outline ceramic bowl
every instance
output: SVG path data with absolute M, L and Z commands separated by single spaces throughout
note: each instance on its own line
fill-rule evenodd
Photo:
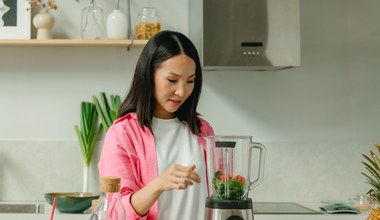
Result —
M 91 193 L 68 192 L 67 192 L 54 192 L 50 193 L 46 193 L 44 196 L 47 202 L 51 205 L 53 204 L 54 198 L 55 196 L 57 199 L 56 204 L 56 208 L 59 212 L 66 213 L 82 213 L 86 210 L 91 207 L 91 203 L 93 199 L 98 199 L 99 195 Z

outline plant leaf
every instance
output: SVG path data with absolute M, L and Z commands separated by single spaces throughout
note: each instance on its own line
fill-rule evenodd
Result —
M 107 96 L 105 92 L 102 92 L 98 95 L 100 95 L 100 101 L 99 103 L 99 99 L 95 96 L 92 97 L 101 122 L 104 129 L 108 130 L 108 128 L 112 125 L 113 121 L 117 119 L 117 113 L 121 105 L 121 101 L 120 96 L 116 95 L 111 95 L 110 97 L 110 101 L 111 105 L 109 105 L 109 100 L 108 102 Z
M 77 125 L 74 127 L 76 135 L 78 139 L 81 151 L 84 164 L 89 165 L 91 161 L 92 155 L 96 142 L 101 130 L 101 126 L 98 123 L 98 117 L 96 107 L 92 102 L 81 102 L 81 115 L 80 113 L 81 118 L 80 129 Z

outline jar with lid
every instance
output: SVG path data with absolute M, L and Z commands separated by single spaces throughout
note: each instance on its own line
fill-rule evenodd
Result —
M 161 29 L 161 25 L 159 21 L 158 12 L 156 8 L 152 7 L 144 7 L 139 9 L 139 16 L 137 20 L 136 29 L 136 39 L 142 39 L 146 40 L 151 38 L 154 34 L 158 33 Z
M 120 192 L 120 178 L 112 176 L 106 176 L 100 178 L 100 189 L 101 193 L 98 201 L 90 220 L 126 220 L 126 212 L 121 200 L 119 190 Z M 109 206 L 112 204 L 112 207 Z

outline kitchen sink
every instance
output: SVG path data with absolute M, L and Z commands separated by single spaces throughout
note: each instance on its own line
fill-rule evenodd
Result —
M 44 213 L 44 205 L 42 204 L 20 204 L 4 203 L 0 203 L 0 213 L 34 213 L 39 214 Z

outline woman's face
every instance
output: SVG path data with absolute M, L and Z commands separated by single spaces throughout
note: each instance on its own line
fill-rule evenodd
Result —
M 173 118 L 175 117 L 175 113 L 178 109 L 185 101 L 191 94 L 194 88 L 195 73 L 196 67 L 195 62 L 191 58 L 184 54 L 180 54 L 169 59 L 163 62 L 157 66 L 154 75 L 154 95 L 156 102 L 156 108 L 154 113 L 154 117 L 165 119 Z

